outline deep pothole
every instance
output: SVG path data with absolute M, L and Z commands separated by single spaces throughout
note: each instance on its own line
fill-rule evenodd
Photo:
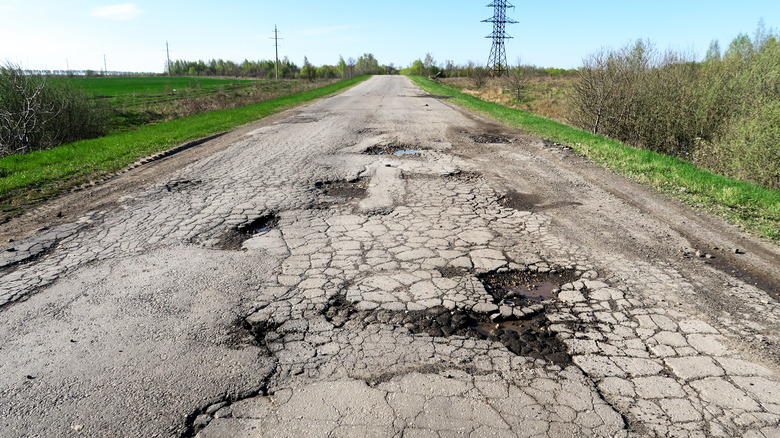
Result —
M 225 250 L 241 250 L 244 242 L 256 235 L 270 231 L 278 227 L 279 219 L 275 214 L 269 214 L 260 217 L 252 221 L 229 230 L 221 236 L 215 247 Z

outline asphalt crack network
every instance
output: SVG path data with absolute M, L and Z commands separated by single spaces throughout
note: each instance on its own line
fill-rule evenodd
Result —
M 424 94 L 403 77 L 375 77 L 342 94 L 224 136 L 232 141 L 163 175 L 64 224 L 9 243 L 0 260 L 8 269 L 1 271 L 0 413 L 8 436 L 266 436 L 567 436 L 631 437 L 774 436 L 780 417 L 777 353 L 780 307 L 759 288 L 699 264 L 670 261 L 666 255 L 689 246 L 669 225 L 656 195 L 596 168 L 560 147 L 501 128 Z M 680 206 L 673 214 L 700 224 Z

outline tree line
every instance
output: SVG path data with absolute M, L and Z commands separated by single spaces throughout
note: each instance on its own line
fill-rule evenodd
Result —
M 303 65 L 299 66 L 286 57 L 279 61 L 278 69 L 278 78 L 283 79 L 329 79 L 340 78 L 345 79 L 368 74 L 397 74 L 398 72 L 393 65 L 380 65 L 372 53 L 365 53 L 356 59 L 351 57 L 345 59 L 341 55 L 337 64 L 316 66 L 309 62 L 307 57 L 304 57 Z M 212 59 L 208 61 L 200 60 L 196 61 L 180 60 L 173 61 L 166 67 L 165 72 L 177 76 L 221 76 L 274 79 L 277 73 L 275 60 L 259 60 L 255 61 L 245 60 L 240 63 L 228 60 L 218 59 Z

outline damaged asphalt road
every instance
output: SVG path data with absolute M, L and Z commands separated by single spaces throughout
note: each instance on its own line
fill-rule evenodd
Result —
M 585 162 L 567 149 L 499 127 L 424 94 L 403 77 L 375 77 L 349 91 L 253 125 L 188 150 L 115 178 L 133 182 L 96 207 L 66 210 L 65 219 L 42 225 L 47 207 L 0 226 L 0 235 L 13 237 L 0 256 L 0 420 L 3 436 L 427 436 L 681 436 L 776 436 L 780 431 L 780 312 L 772 280 L 756 286 L 691 254 L 707 245 L 743 250 L 728 265 L 750 271 L 752 278 L 780 278 L 780 250 Z

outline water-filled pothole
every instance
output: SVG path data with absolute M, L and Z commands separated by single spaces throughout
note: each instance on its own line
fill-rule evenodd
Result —
M 579 279 L 573 270 L 553 270 L 544 273 L 528 271 L 519 271 L 513 270 L 504 272 L 493 272 L 479 275 L 478 279 L 482 282 L 487 292 L 493 296 L 496 304 L 522 305 L 534 302 L 549 300 L 554 298 L 553 292 L 562 285 Z
M 229 250 L 241 250 L 244 242 L 255 235 L 270 231 L 278 226 L 279 219 L 276 215 L 270 214 L 259 217 L 252 221 L 237 227 L 226 232 L 220 239 L 216 247 L 220 249 Z
M 349 199 L 361 199 L 366 197 L 369 183 L 369 179 L 365 178 L 361 178 L 357 179 L 320 182 L 315 184 L 315 187 L 321 191 L 324 195 L 333 197 Z
M 419 154 L 422 149 L 421 147 L 405 145 L 398 142 L 391 142 L 389 143 L 384 143 L 375 145 L 368 148 L 363 151 L 363 154 L 372 155 L 414 155 Z

